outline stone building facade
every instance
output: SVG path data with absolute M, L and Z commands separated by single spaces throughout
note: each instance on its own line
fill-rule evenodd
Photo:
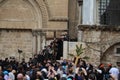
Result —
M 120 15 L 118 14 L 119 12 L 120 6 L 118 5 L 120 1 L 110 0 L 77 0 L 79 5 L 78 7 L 79 11 L 79 18 L 81 21 L 82 22 L 78 24 L 78 42 L 86 43 L 85 44 L 86 48 L 85 51 L 85 55 L 89 55 L 90 59 L 89 61 L 97 64 L 102 63 L 112 63 L 114 65 L 120 65 L 120 54 L 119 50 L 120 42 L 119 37 L 120 39 L 120 34 L 119 29 L 120 31 L 119 23 Z
M 80 40 L 79 38 L 79 42 L 81 42 L 85 43 L 86 47 L 85 52 L 84 51 L 85 55 L 89 55 L 90 59 L 90 63 L 91 62 L 98 64 L 101 62 L 102 63 L 106 63 L 104 64 L 111 63 L 114 65 L 117 65 L 119 63 L 120 59 L 119 46 L 120 48 L 120 31 L 119 33 L 120 28 L 118 27 L 113 27 L 112 25 L 110 29 L 109 27 L 111 26 L 100 26 L 92 25 L 93 26 L 88 25 L 80 26 L 82 25 L 78 26 L 79 29 L 78 34 L 81 34 L 82 32 L 82 36 L 79 36 Z
M 46 43 L 46 38 L 50 38 L 59 37 L 62 33 L 60 32 L 66 32 L 66 31 L 68 27 L 68 0 L 0 0 L 0 59 L 3 58 L 12 56 L 17 58 L 19 57 L 18 50 L 19 49 L 21 49 L 23 51 L 20 55 L 21 58 L 24 58 L 28 60 L 31 56 L 32 58 L 34 54 L 39 53 L 39 52 L 43 47 Z M 55 36 L 56 35 L 58 36 Z
M 108 6 L 108 10 L 107 7 L 106 7 L 103 12 L 99 13 L 100 11 L 98 10 L 104 10 L 99 7 L 99 3 L 104 3 L 105 0 L 6 0 L 0 0 L 0 59 L 7 57 L 11 57 L 11 56 L 15 57 L 19 60 L 19 56 L 18 49 L 21 49 L 23 51 L 20 55 L 20 58 L 24 58 L 27 60 L 35 54 L 39 53 L 40 50 L 46 45 L 46 41 L 47 39 L 60 38 L 62 34 L 68 32 L 69 38 L 69 40 L 74 40 L 78 39 L 78 42 L 84 43 L 86 47 L 85 54 L 90 56 L 90 60 L 88 61 L 98 64 L 101 62 L 106 63 L 113 63 L 115 66 L 120 60 L 120 45 L 119 41 L 120 42 L 119 38 L 120 38 L 119 30 L 120 30 L 118 25 L 120 22 L 118 22 L 120 17 L 116 17 L 115 21 L 112 21 L 115 19 L 111 19 L 118 13 L 114 13 L 113 11 L 109 11 L 112 7 L 112 3 L 116 4 L 115 2 L 110 2 L 110 0 L 105 1 L 108 1 L 107 4 L 100 4 L 104 6 L 104 5 Z M 114 16 L 110 14 L 111 15 L 107 16 L 108 13 L 112 13 L 115 15 Z M 62 56 L 67 56 L 67 52 Z M 101 20 L 106 20 L 102 23 Z M 115 24 L 116 21 L 118 26 L 115 26 L 116 22 Z M 108 24 L 112 24 L 111 22 L 115 25 L 110 25 Z M 120 11 L 116 11 L 114 12 L 118 12 Z M 115 6 L 118 7 L 119 9 L 119 6 Z M 109 4 L 110 6 L 107 5 Z

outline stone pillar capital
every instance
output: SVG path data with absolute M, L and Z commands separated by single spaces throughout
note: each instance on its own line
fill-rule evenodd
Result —
M 42 31 L 33 30 L 32 32 L 33 36 L 45 36 L 46 33 Z

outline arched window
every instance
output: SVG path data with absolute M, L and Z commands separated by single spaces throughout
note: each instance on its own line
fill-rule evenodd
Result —
M 100 20 L 100 24 L 107 25 L 120 25 L 120 0 L 100 0 L 99 5 L 99 14 Z

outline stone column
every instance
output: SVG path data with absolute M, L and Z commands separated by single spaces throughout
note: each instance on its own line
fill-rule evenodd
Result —
M 41 46 L 42 44 L 41 49 L 44 49 L 44 46 L 46 46 L 46 33 L 43 32 L 41 37 L 42 39 L 41 44 Z
M 37 33 L 34 31 L 32 32 L 33 36 L 33 49 L 32 47 L 33 51 L 32 49 L 33 53 L 32 51 L 32 56 L 37 53 Z
M 83 38 L 83 31 L 79 30 L 78 33 L 78 41 L 81 42 Z
M 79 6 L 79 17 L 78 24 L 81 24 L 82 22 L 82 6 L 83 5 Z
M 68 46 L 69 42 L 68 41 L 64 41 L 63 50 L 63 59 L 67 59 L 67 57 L 69 50 L 68 52 L 69 48 L 69 44 Z
M 99 3 L 100 0 L 95 0 L 94 4 L 96 1 L 96 8 L 95 6 L 96 10 L 95 8 L 96 12 L 95 10 L 96 16 L 95 15 L 96 24 L 100 25 L 99 24 L 101 23 L 98 22 L 100 22 L 99 18 L 100 20 L 99 15 L 99 5 L 100 1 Z
M 95 14 L 96 8 L 96 0 L 83 0 L 83 18 L 82 16 L 83 21 L 82 24 L 92 25 L 95 24 L 96 20 L 95 22 L 96 19 L 95 18 L 96 12 Z
M 78 0 L 78 9 L 79 13 L 78 17 L 79 15 L 78 24 L 80 24 L 82 23 L 82 14 L 83 4 L 83 0 Z
M 39 54 L 39 52 L 43 49 L 46 44 L 46 37 L 45 33 L 44 33 L 41 31 L 35 31 L 37 30 L 33 31 L 33 54 L 34 52 L 33 56 L 35 54 Z
M 37 32 L 37 53 L 38 55 L 41 49 L 41 32 Z
M 97 19 L 99 14 L 97 13 L 99 12 L 98 9 L 99 11 L 98 6 L 98 0 L 93 0 L 93 22 L 94 24 L 98 24 Z

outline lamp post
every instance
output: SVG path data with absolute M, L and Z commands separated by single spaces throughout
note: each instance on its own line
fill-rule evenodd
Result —
M 20 49 L 18 49 L 19 57 L 19 63 L 20 61 L 20 55 L 23 51 Z

